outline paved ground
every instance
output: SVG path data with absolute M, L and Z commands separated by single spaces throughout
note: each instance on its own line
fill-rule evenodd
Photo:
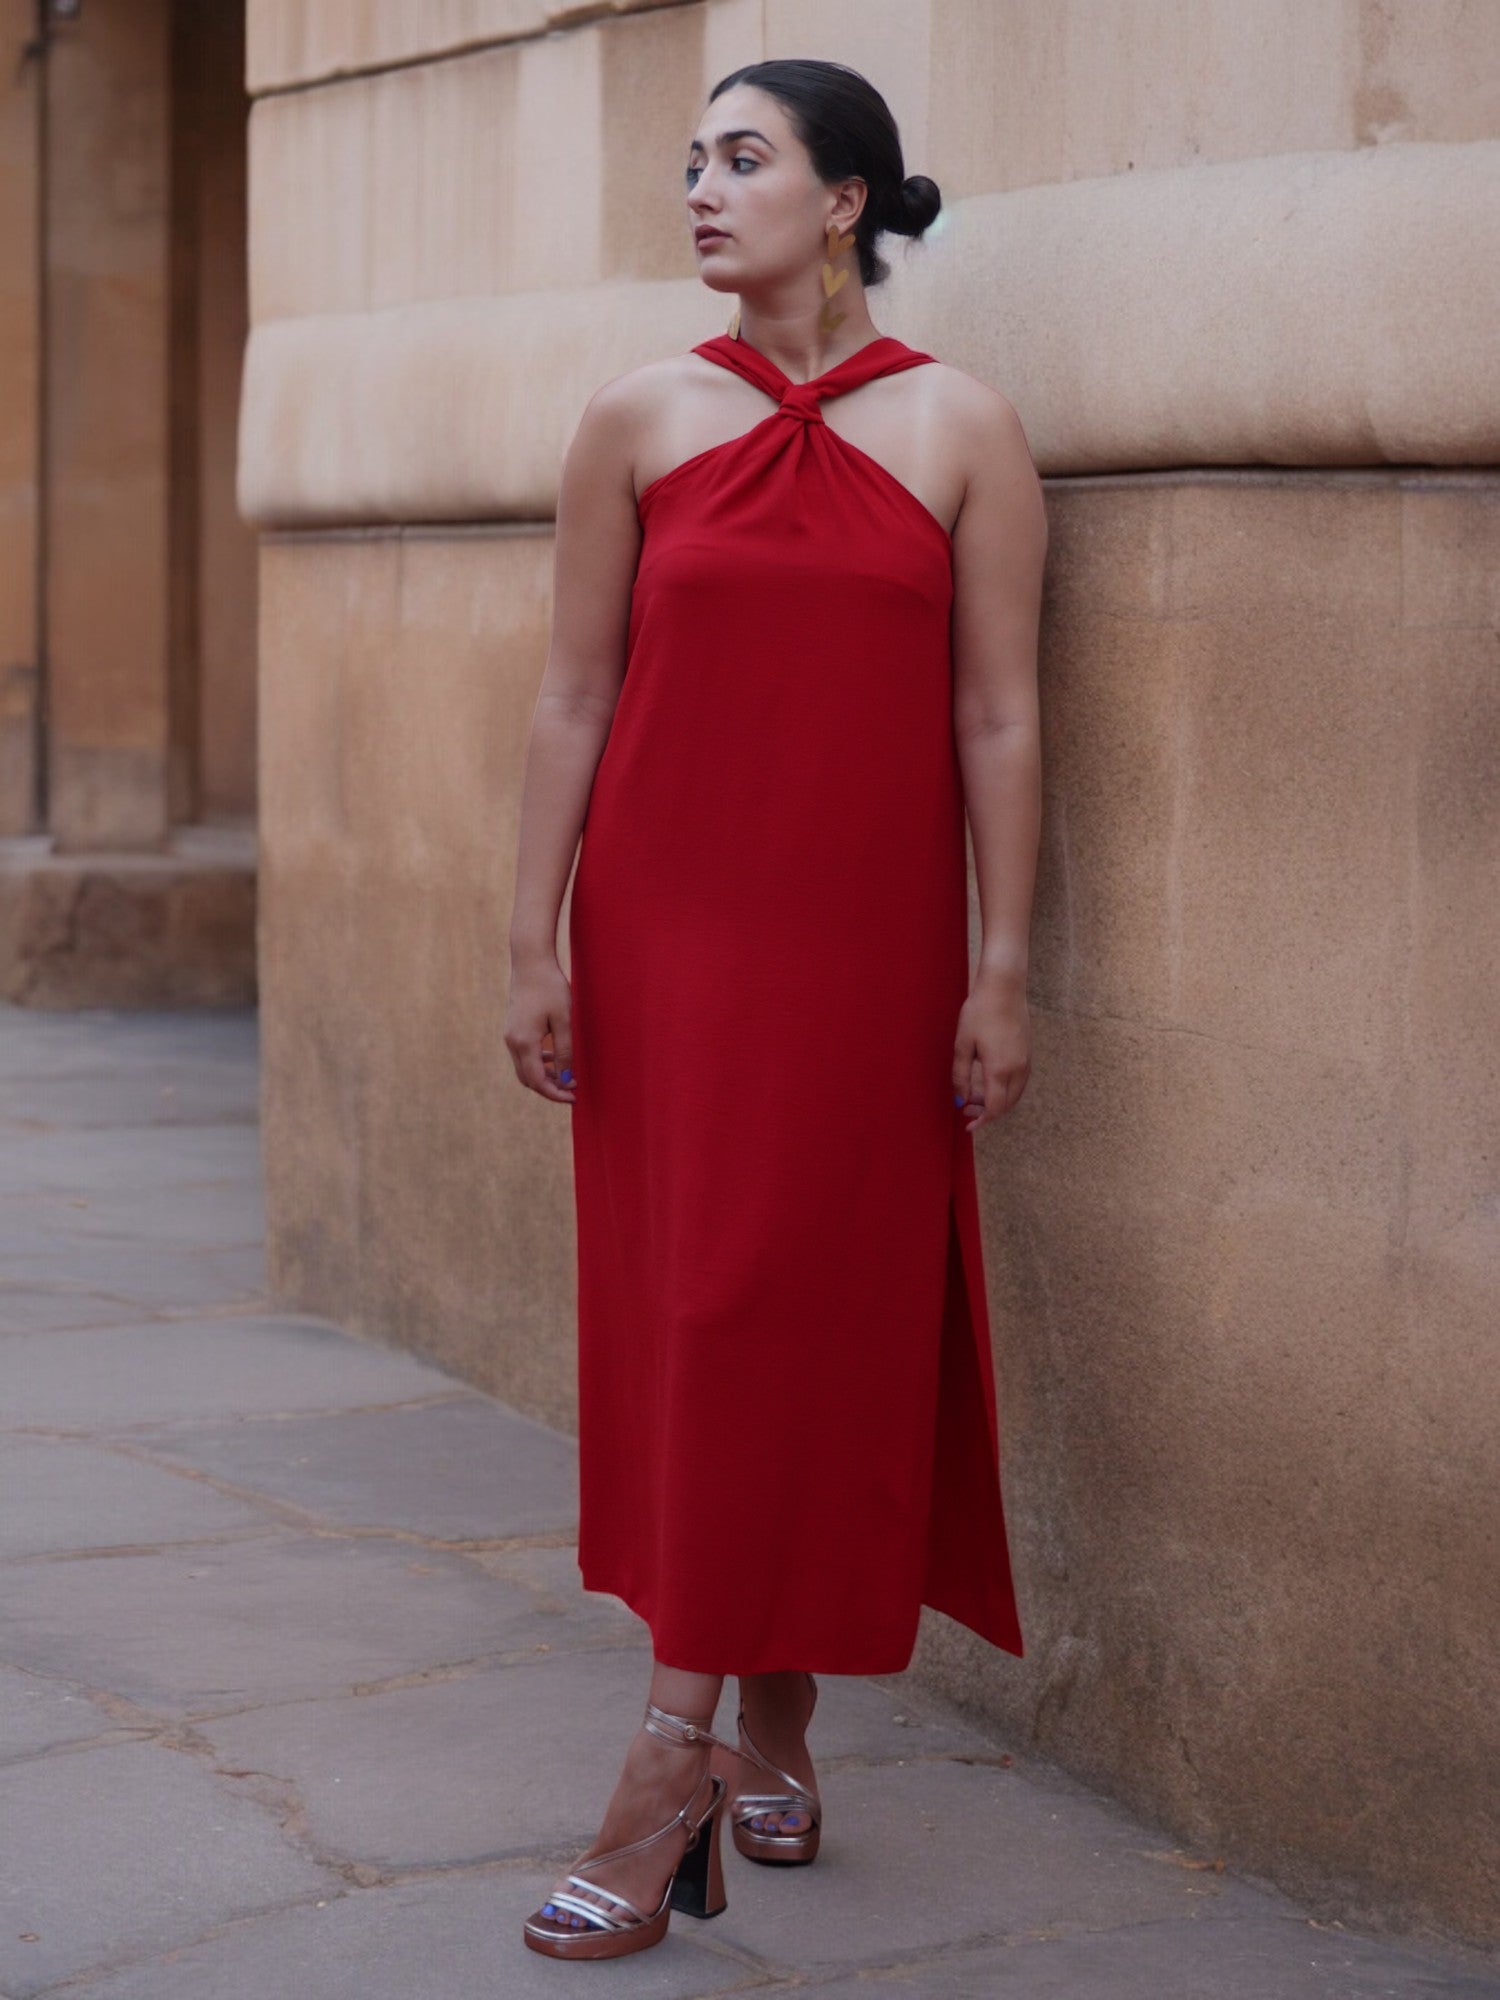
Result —
M 730 1909 L 709 1924 L 676 1917 L 665 1944 L 604 1970 L 557 1965 L 521 1945 L 521 1919 L 591 1837 L 645 1694 L 645 1630 L 616 1600 L 581 1593 L 572 1549 L 576 1464 L 571 1443 L 410 1357 L 267 1308 L 262 1275 L 253 1018 L 38 1016 L 0 1009 L 0 1654 L 0 2000 L 78 1993 L 94 2000 L 238 2000 L 269 1991 L 309 2000 L 515 2000 L 584 1987 L 665 1999 L 726 1994 L 1054 2000 L 1500 2000 L 1497 1971 L 1315 1924 L 1285 1900 L 1191 1864 L 1165 1837 L 950 1717 L 899 1682 L 827 1677 L 814 1735 L 828 1817 L 822 1856 L 809 1870 L 765 1871 L 724 1847 Z

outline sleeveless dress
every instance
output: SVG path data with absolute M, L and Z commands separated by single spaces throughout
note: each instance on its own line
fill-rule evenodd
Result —
M 801 385 L 743 339 L 721 334 L 691 350 L 743 376 L 773 401 L 744 434 L 695 454 L 645 488 L 623 684 L 588 803 L 568 915 L 576 1099 L 571 1114 L 577 1229 L 580 1496 L 578 1561 L 584 1589 L 615 1594 L 646 1621 L 663 1664 L 704 1672 L 891 1673 L 909 1664 L 924 1602 L 1018 1656 L 1023 1650 L 1007 1544 L 973 1148 L 950 1082 L 956 1024 L 969 984 L 965 820 L 951 709 L 952 541 L 934 514 L 892 474 L 822 421 L 823 401 L 934 358 L 885 335 Z

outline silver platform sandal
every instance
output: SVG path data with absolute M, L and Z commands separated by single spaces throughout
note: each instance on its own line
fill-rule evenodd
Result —
M 537 1952 L 562 1958 L 597 1959 L 627 1954 L 655 1945 L 666 1935 L 672 1909 L 703 1919 L 719 1914 L 727 1905 L 720 1855 L 721 1808 L 728 1790 L 725 1779 L 706 1768 L 688 1800 L 672 1818 L 650 1835 L 589 1859 L 566 1876 L 566 1887 L 555 1891 L 524 1923 L 525 1944 Z M 686 1827 L 690 1838 L 655 1910 L 647 1914 L 622 1895 L 590 1879 L 581 1870 L 644 1849 L 681 1825 Z M 643 1726 L 653 1734 L 683 1746 L 703 1742 L 727 1751 L 732 1748 L 700 1722 L 671 1714 L 648 1702 Z M 584 1927 L 560 1921 L 562 1911 L 584 1919 Z M 700 1805 L 706 1784 L 709 1797 Z
M 760 1794 L 730 1791 L 731 1836 L 737 1851 L 754 1860 L 779 1865 L 807 1864 L 814 1860 L 819 1849 L 822 1817 L 821 1803 L 788 1774 L 770 1762 L 747 1735 L 742 1707 L 738 1714 L 739 1744 L 736 1753 L 780 1782 L 784 1790 Z M 806 1824 L 796 1831 L 771 1830 L 751 1824 L 756 1818 L 796 1813 L 804 1817 Z M 811 1672 L 807 1676 L 816 1704 L 818 1688 Z

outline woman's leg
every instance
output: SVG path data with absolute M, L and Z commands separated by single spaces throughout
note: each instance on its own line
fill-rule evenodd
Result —
M 711 1745 L 669 1742 L 644 1729 L 644 1716 L 625 1752 L 624 1764 L 595 1841 L 571 1866 L 589 1879 L 623 1895 L 648 1916 L 659 1904 L 667 1881 L 686 1847 L 686 1834 L 681 1828 L 641 1852 L 595 1868 L 583 1865 L 592 1857 L 645 1837 L 665 1825 L 698 1789 L 697 1806 L 703 1808 L 709 1788 L 700 1782 L 708 1768 Z M 648 1696 L 659 1708 L 711 1727 L 724 1676 L 693 1673 L 654 1662 Z M 568 1913 L 548 1911 L 549 1920 L 568 1924 Z M 574 1928 L 588 1928 L 583 1918 L 574 1918 Z
M 747 1734 L 764 1756 L 799 1782 L 815 1800 L 820 1796 L 804 1735 L 817 1697 L 807 1674 L 799 1669 L 738 1676 L 739 1694 Z M 802 1833 L 808 1829 L 808 1815 L 796 1812 L 759 1814 L 752 1824 L 756 1831 Z M 774 1789 L 772 1781 L 746 1764 L 739 1790 L 766 1791 Z

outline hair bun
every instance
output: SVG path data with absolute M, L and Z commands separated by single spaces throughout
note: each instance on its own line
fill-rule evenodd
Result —
M 892 204 L 892 213 L 885 226 L 895 233 L 919 238 L 940 212 L 942 204 L 940 190 L 934 181 L 923 175 L 911 175 L 903 181 Z

